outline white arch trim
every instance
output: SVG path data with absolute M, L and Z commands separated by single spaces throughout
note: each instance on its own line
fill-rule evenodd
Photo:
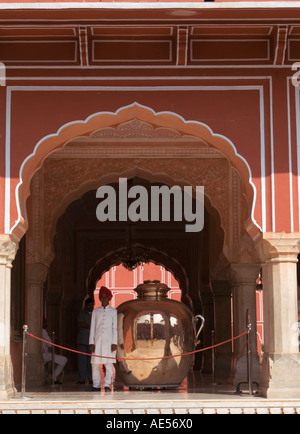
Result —
M 22 177 L 24 168 L 27 162 L 36 155 L 38 150 L 43 143 L 50 138 L 57 137 L 69 127 L 76 124 L 76 125 L 81 124 L 86 125 L 89 121 L 98 116 L 108 115 L 115 117 L 123 111 L 138 107 L 150 112 L 156 117 L 164 115 L 170 115 L 177 118 L 185 125 L 197 125 L 207 130 L 212 138 L 221 138 L 230 145 L 234 152 L 235 156 L 242 160 L 248 169 L 249 177 L 249 183 L 253 189 L 253 199 L 251 211 L 251 220 L 260 231 L 262 231 L 262 229 L 256 221 L 254 217 L 254 213 L 257 193 L 256 192 L 256 188 L 252 180 L 251 169 L 246 159 L 240 154 L 238 152 L 232 141 L 223 135 L 215 133 L 212 130 L 208 125 L 199 121 L 191 120 L 187 120 L 177 113 L 169 111 L 156 112 L 151 108 L 136 102 L 134 103 L 124 106 L 113 112 L 106 111 L 93 113 L 84 120 L 78 120 L 69 122 L 61 126 L 56 133 L 47 135 L 40 140 L 36 145 L 32 153 L 25 158 L 20 168 L 19 175 L 19 182 L 15 190 L 15 197 L 18 214 L 18 218 L 13 226 L 10 229 L 10 214 L 9 207 L 6 207 L 5 226 L 6 233 L 12 234 L 16 227 L 20 224 L 22 217 L 19 195 L 20 188 L 23 183 L 23 179 Z M 47 156 L 56 151 L 56 149 L 49 153 Z M 74 138 L 73 136 L 72 139 L 66 141 L 64 145 Z M 40 163 L 41 166 L 43 160 Z

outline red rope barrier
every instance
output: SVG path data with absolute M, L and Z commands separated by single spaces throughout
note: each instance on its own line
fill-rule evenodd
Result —
M 29 336 L 38 340 L 46 343 L 53 346 L 61 349 L 79 354 L 95 357 L 117 360 L 123 361 L 126 360 L 132 361 L 135 360 L 150 360 L 165 359 L 184 356 L 193 354 L 214 348 L 233 341 L 247 334 L 247 332 L 245 332 L 235 337 L 225 341 L 206 348 L 195 350 L 190 352 L 173 355 L 160 357 L 144 358 L 129 358 L 111 357 L 91 354 L 89 353 L 82 352 L 64 347 L 45 340 L 36 336 L 31 333 L 28 333 L 28 337 Z

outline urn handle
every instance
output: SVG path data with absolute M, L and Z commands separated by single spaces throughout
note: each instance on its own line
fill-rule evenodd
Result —
M 199 314 L 194 316 L 194 321 L 195 335 L 196 333 L 195 340 L 195 348 L 200 342 L 200 340 L 198 340 L 199 335 L 203 328 L 205 323 L 205 320 L 203 316 Z M 196 325 L 199 319 L 201 320 L 201 323 L 199 328 L 197 332 L 196 327 Z

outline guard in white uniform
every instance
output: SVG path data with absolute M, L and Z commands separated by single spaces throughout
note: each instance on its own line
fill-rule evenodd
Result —
M 117 344 L 117 310 L 109 306 L 109 301 L 112 297 L 111 291 L 105 287 L 101 287 L 99 294 L 99 296 L 102 306 L 93 310 L 92 314 L 90 332 L 89 342 L 92 355 L 91 359 L 93 382 L 93 387 L 89 390 L 94 391 L 99 391 L 101 386 L 100 366 L 102 363 L 105 367 L 105 374 L 104 385 L 105 391 L 110 391 L 110 387 L 113 373 L 113 363 L 115 363 Z M 97 357 L 99 356 L 106 356 L 104 357 Z

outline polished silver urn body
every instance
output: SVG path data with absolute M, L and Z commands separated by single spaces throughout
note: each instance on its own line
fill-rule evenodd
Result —
M 190 310 L 185 304 L 167 298 L 168 286 L 157 281 L 146 281 L 135 289 L 138 294 L 138 298 L 121 304 L 118 308 L 118 341 L 117 358 L 121 358 L 117 361 L 117 371 L 126 386 L 131 388 L 174 387 L 179 387 L 190 369 L 192 364 L 194 355 L 183 355 L 186 353 L 193 352 L 195 348 L 198 334 L 195 328 L 195 318 Z

